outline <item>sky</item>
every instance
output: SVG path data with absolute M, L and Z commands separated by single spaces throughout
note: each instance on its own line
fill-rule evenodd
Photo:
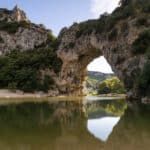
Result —
M 90 19 L 99 18 L 100 14 L 104 14 L 102 13 L 107 12 L 111 13 L 119 3 L 119 0 L 0 0 L 0 6 L 1 8 L 5 8 L 12 9 L 16 4 L 22 9 L 26 12 L 27 17 L 33 22 L 39 24 L 43 24 L 48 28 L 52 30 L 54 35 L 57 36 L 62 28 L 64 27 L 68 27 L 74 23 L 75 22 L 81 22 Z M 99 71 L 107 73 L 112 72 L 109 67 L 111 67 L 105 62 L 103 57 L 98 59 L 100 65 L 93 65 L 95 66 L 91 68 L 89 65 L 88 68 L 89 70 L 94 69 L 95 71 Z M 99 70 L 99 66 L 100 66 L 104 69 Z
M 113 73 L 113 72 L 110 65 L 108 63 L 106 59 L 102 56 L 100 57 L 95 59 L 88 65 L 87 70 L 92 71 L 96 71 L 106 73 Z

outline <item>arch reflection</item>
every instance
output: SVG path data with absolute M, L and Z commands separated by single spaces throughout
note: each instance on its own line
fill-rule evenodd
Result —
M 103 101 L 101 100 L 91 101 L 86 101 L 65 101 L 41 102 L 37 103 L 35 102 L 30 102 L 17 104 L 13 103 L 0 105 L 0 149 L 5 150 L 19 150 L 23 149 L 30 150 L 47 150 L 51 149 L 56 150 L 90 150 L 92 149 L 97 150 L 101 149 L 108 150 L 118 149 L 123 150 L 128 147 L 129 150 L 134 150 L 133 147 L 139 150 L 141 144 L 145 143 L 144 150 L 149 146 L 149 141 L 145 139 L 150 139 L 150 129 L 148 117 L 150 109 L 146 109 L 140 106 L 136 109 L 128 108 L 126 111 L 127 104 L 122 100 L 107 100 Z M 130 139 L 133 142 L 129 142 Z M 132 134 L 136 132 L 136 134 Z

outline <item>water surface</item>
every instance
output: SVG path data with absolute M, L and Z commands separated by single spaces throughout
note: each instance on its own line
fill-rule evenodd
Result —
M 125 101 L 120 99 L 114 100 L 101 99 L 91 100 L 87 100 L 65 101 L 57 101 L 57 99 L 52 101 L 38 102 L 34 101 L 19 103 L 10 103 L 0 102 L 0 150 L 150 150 L 150 105 L 136 105 L 128 107 Z

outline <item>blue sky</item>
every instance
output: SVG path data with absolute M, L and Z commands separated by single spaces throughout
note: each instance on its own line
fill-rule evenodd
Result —
M 112 11 L 117 5 L 119 1 L 120 0 L 42 0 L 1 0 L 0 5 L 1 8 L 5 8 L 12 9 L 16 4 L 22 9 L 26 12 L 27 16 L 32 22 L 40 24 L 42 23 L 43 24 L 48 28 L 52 30 L 55 36 L 56 35 L 57 36 L 61 29 L 66 26 L 66 27 L 70 26 L 74 22 L 80 22 L 88 19 L 97 18 L 103 13 L 106 12 L 112 12 Z M 110 72 L 110 68 L 108 64 L 104 62 L 104 58 L 101 58 L 99 63 L 104 64 L 100 66 L 105 69 L 98 69 L 97 65 L 94 65 L 95 71 Z M 88 67 L 89 70 L 93 69 L 93 65 L 92 67 Z
M 12 9 L 17 3 L 19 7 L 25 11 L 28 17 L 32 22 L 37 23 L 41 23 L 45 25 L 47 26 L 45 27 L 52 29 L 53 33 L 56 35 L 59 33 L 60 29 L 64 27 L 65 26 L 70 26 L 73 22 L 77 22 L 85 20 L 92 17 L 92 15 L 90 12 L 90 0 L 0 0 L 3 2 L 0 2 L 0 7 L 5 7 L 11 9 Z
M 12 9 L 17 3 L 19 7 L 25 11 L 28 17 L 32 22 L 37 23 L 41 23 L 45 25 L 48 28 L 52 29 L 53 32 L 56 36 L 59 32 L 62 27 L 66 26 L 70 26 L 73 22 L 78 22 L 93 18 L 98 18 L 100 14 L 101 14 L 107 11 L 111 12 L 117 4 L 119 0 L 42 0 L 1 0 L 0 5 L 1 8 L 5 8 Z

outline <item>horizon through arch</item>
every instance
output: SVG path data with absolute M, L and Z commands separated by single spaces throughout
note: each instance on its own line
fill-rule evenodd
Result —
M 105 73 L 108 74 L 106 73 L 110 74 L 108 73 L 114 73 L 112 70 L 111 66 L 110 65 L 107 60 L 106 60 L 104 56 L 99 56 L 101 57 L 95 58 L 92 62 L 91 61 L 87 67 L 88 72 L 89 71 L 92 71 Z

